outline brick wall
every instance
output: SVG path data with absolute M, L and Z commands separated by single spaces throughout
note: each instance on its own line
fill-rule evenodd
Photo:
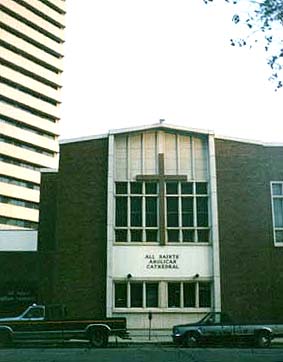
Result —
M 57 251 L 56 226 L 57 208 L 57 184 L 58 174 L 53 172 L 49 173 L 41 173 L 40 205 L 38 239 L 38 254 L 40 275 L 39 294 L 41 303 L 48 304 L 52 304 L 55 296 L 54 288 Z
M 55 253 L 49 253 L 49 264 L 53 265 L 54 279 L 54 293 L 52 297 L 52 302 L 66 305 L 70 317 L 92 317 L 105 315 L 106 303 L 106 275 L 107 259 L 106 255 L 107 243 L 107 183 L 108 139 L 99 139 L 61 145 L 60 156 L 60 165 L 56 183 L 56 210 L 57 218 L 55 236 L 56 234 L 56 248 Z M 46 256 L 47 250 L 42 257 Z M 47 207 L 45 213 L 49 212 Z
M 282 313 L 283 295 L 282 285 L 283 281 L 283 248 L 275 248 L 273 242 L 270 181 L 283 180 L 283 148 L 267 148 L 260 145 L 250 144 L 225 140 L 216 140 L 216 158 L 219 220 L 222 309 L 230 313 L 235 319 L 255 321 L 283 319 Z
M 0 252 L 0 316 L 11 316 L 16 315 L 23 311 L 28 306 L 33 303 L 38 301 L 38 261 L 36 252 Z
M 283 247 L 273 247 L 271 251 L 270 259 L 271 272 L 270 270 L 272 285 L 272 295 L 271 293 L 273 317 L 276 321 L 279 320 L 283 322 L 283 307 L 282 309 L 283 301 Z M 265 152 L 266 164 L 266 178 L 270 181 L 283 181 L 283 147 L 267 147 Z M 270 226 L 272 229 L 272 220 L 269 216 Z M 270 204 L 270 209 L 269 213 L 271 213 L 271 201 Z

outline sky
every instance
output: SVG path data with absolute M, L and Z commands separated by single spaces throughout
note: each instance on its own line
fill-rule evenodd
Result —
M 230 39 L 239 34 L 239 28 L 230 21 L 236 9 L 222 0 L 206 5 L 200 0 L 67 0 L 67 9 L 64 54 L 64 65 L 60 129 L 61 139 L 75 138 L 106 133 L 110 130 L 153 124 L 164 118 L 167 124 L 214 131 L 216 135 L 278 143 L 283 143 L 283 122 L 282 117 L 283 91 L 275 92 L 273 84 L 268 81 L 269 69 L 266 64 L 265 55 L 261 49 L 244 49 L 230 46 Z

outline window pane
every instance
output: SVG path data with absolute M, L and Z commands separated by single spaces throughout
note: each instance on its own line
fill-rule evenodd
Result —
M 117 182 L 116 185 L 116 194 L 127 194 L 127 182 Z
M 276 184 L 272 184 L 272 193 L 274 196 L 277 195 L 283 195 L 283 184 L 277 183 Z
M 131 197 L 131 226 L 142 226 L 142 197 Z
M 131 242 L 142 242 L 142 230 L 131 230 Z
M 169 194 L 178 194 L 178 182 L 167 182 L 166 185 L 166 193 Z
M 205 182 L 199 182 L 197 183 L 196 184 L 196 193 L 199 194 L 207 194 L 207 183 Z
M 115 241 L 118 242 L 127 242 L 127 230 L 115 230 Z
M 193 208 L 193 198 L 191 197 L 182 197 L 182 226 L 192 226 L 194 225 Z
M 127 226 L 127 197 L 116 197 L 116 226 Z
M 198 242 L 207 242 L 211 241 L 209 239 L 209 234 L 210 234 L 209 230 L 199 230 L 197 231 L 198 235 Z
M 142 182 L 131 182 L 130 185 L 131 194 L 142 194 Z
M 143 305 L 142 301 L 143 297 L 143 284 L 141 283 L 132 283 L 130 284 L 131 296 L 131 307 L 142 307 Z
M 157 226 L 157 197 L 146 197 L 146 226 L 149 227 L 153 227 Z
M 145 185 L 146 194 L 157 194 L 157 183 L 153 182 L 147 182 Z
M 176 308 L 180 307 L 180 283 L 168 283 L 168 307 L 171 308 Z
M 184 283 L 184 307 L 196 307 L 196 284 L 194 283 Z
M 158 240 L 158 231 L 156 230 L 146 230 L 146 241 L 149 242 L 157 242 Z
M 274 221 L 275 227 L 283 227 L 283 199 L 278 198 L 276 199 L 277 198 L 273 199 L 274 207 Z
M 146 283 L 146 307 L 158 307 L 158 283 Z
M 208 282 L 200 282 L 199 285 L 199 307 L 210 307 L 211 305 L 211 284 Z
M 175 230 L 169 229 L 168 231 L 167 229 L 168 237 L 168 242 L 179 242 L 179 230 Z
M 183 230 L 183 242 L 194 242 L 195 240 L 194 235 L 194 231 L 192 230 Z
M 283 229 L 282 231 L 280 230 L 276 231 L 275 234 L 276 242 L 282 242 L 283 244 Z
M 115 283 L 115 307 L 119 308 L 126 307 L 127 307 L 127 284 L 125 283 Z
M 200 226 L 208 226 L 208 198 L 206 197 L 198 197 L 197 200 L 197 225 Z
M 193 183 L 189 182 L 184 182 L 182 183 L 181 184 L 181 193 L 184 194 L 193 194 Z
M 170 227 L 177 227 L 179 226 L 178 219 L 178 198 L 176 197 L 167 197 L 167 226 Z

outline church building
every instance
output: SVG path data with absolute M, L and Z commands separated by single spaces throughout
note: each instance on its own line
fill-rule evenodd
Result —
M 225 311 L 238 320 L 282 320 L 283 288 L 283 145 L 273 145 L 216 137 L 212 132 L 161 124 L 112 131 L 104 135 L 61 141 L 59 170 L 43 170 L 41 188 L 39 240 L 40 300 L 46 303 L 65 304 L 71 317 L 126 317 L 129 329 L 148 329 L 148 315 L 152 312 L 152 329 L 169 330 L 173 324 L 197 321 L 210 311 Z

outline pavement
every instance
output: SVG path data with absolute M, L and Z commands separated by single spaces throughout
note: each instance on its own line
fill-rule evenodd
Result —
M 119 338 L 118 339 L 118 343 L 127 343 L 148 344 L 146 343 L 152 344 L 156 343 L 157 344 L 172 344 L 172 338 L 171 336 L 172 330 L 150 330 L 152 331 L 146 330 L 142 330 L 128 329 L 129 335 L 131 339 L 127 340 L 123 340 Z M 116 341 L 116 337 L 110 337 L 110 342 Z

